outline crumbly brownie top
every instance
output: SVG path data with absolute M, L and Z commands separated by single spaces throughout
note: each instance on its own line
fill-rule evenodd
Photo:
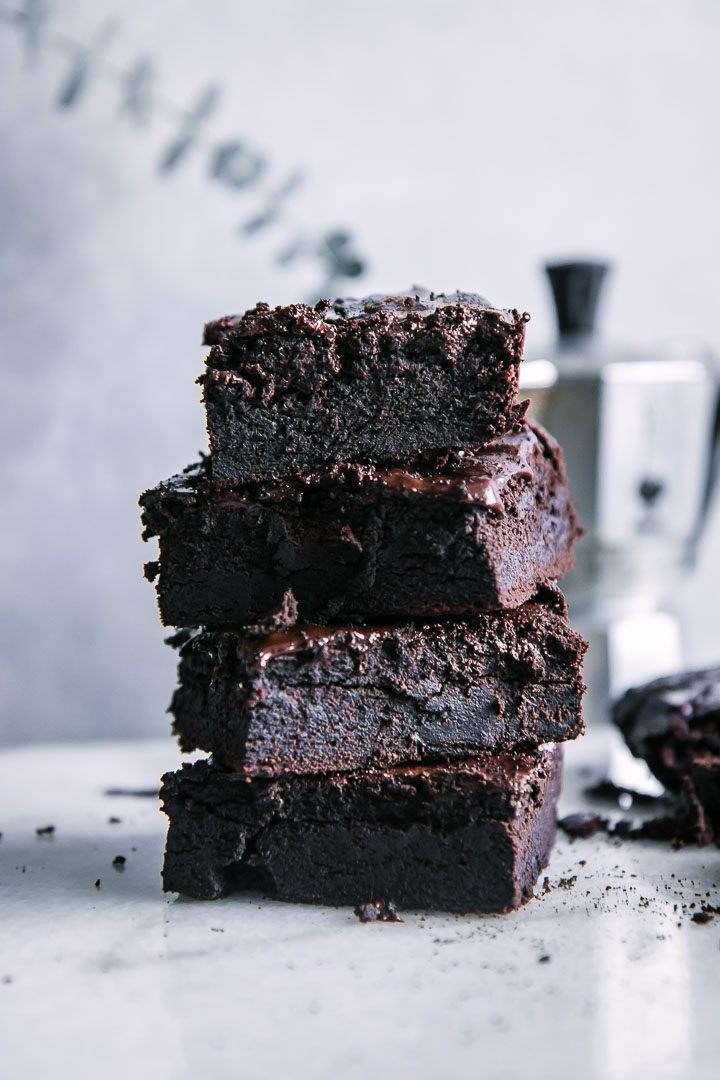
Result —
M 484 342 L 495 340 L 498 368 L 518 365 L 528 315 L 496 308 L 477 295 L 458 292 L 449 296 L 429 293 L 318 302 L 314 307 L 303 304 L 272 307 L 262 302 L 243 314 L 225 317 L 205 325 L 204 343 L 213 346 L 207 358 L 208 369 L 238 373 L 265 397 L 293 388 L 307 394 L 316 391 L 329 377 L 367 378 L 377 371 L 397 370 L 398 374 L 419 361 L 441 367 L 459 360 L 476 334 L 481 333 Z
M 267 315 L 280 326 L 285 320 L 296 321 L 299 327 L 304 322 L 307 330 L 318 329 L 324 324 L 336 324 L 346 321 L 377 321 L 387 316 L 395 320 L 427 316 L 442 309 L 473 309 L 499 316 L 511 326 L 519 321 L 525 322 L 530 318 L 526 313 L 521 315 L 515 310 L 499 309 L 479 295 L 458 290 L 451 294 L 437 293 L 421 288 L 417 288 L 405 294 L 392 295 L 375 294 L 362 298 L 338 298 L 333 301 L 320 299 L 314 307 L 302 304 L 279 306 L 272 309 L 266 303 L 259 303 L 252 309 L 240 315 L 226 316 L 205 324 L 203 343 L 207 345 L 221 344 L 238 329 L 259 327 Z
M 383 311 L 393 312 L 402 316 L 409 314 L 426 315 L 442 307 L 455 306 L 471 307 L 488 310 L 499 311 L 511 320 L 511 313 L 497 309 L 488 301 L 479 295 L 458 290 L 450 294 L 436 293 L 419 287 L 404 294 L 397 295 L 375 294 L 362 298 L 337 298 L 327 309 L 326 318 L 366 318 L 371 315 Z

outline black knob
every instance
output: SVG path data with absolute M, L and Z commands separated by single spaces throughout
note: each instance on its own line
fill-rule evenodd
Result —
M 580 334 L 589 334 L 593 331 L 598 301 L 604 279 L 611 266 L 606 263 L 583 261 L 547 264 L 545 269 L 551 284 L 556 307 L 558 327 L 561 336 Z

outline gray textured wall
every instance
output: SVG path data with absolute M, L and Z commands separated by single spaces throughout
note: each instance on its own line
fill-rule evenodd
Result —
M 720 160 L 715 130 L 720 78 L 716 62 L 720 8 L 713 0 L 606 0 L 496 3 L 416 0 L 366 0 L 361 4 L 311 0 L 129 2 L 53 0 L 34 54 L 29 54 L 11 0 L 0 6 L 0 384 L 3 525 L 0 545 L 3 597 L 0 651 L 0 740 L 163 733 L 175 662 L 163 644 L 151 587 L 142 581 L 137 492 L 188 463 L 206 443 L 195 378 L 201 367 L 200 330 L 205 319 L 255 303 L 305 298 L 322 288 L 325 273 L 313 249 L 326 228 L 347 227 L 369 260 L 368 273 L 350 289 L 393 289 L 410 284 L 481 290 L 499 304 L 529 309 L 531 349 L 550 336 L 550 306 L 537 266 L 546 255 L 586 253 L 615 258 L 618 268 L 603 312 L 610 337 L 642 344 L 692 332 L 720 352 L 717 318 Z M 720 653 L 715 610 L 720 602 L 716 557 L 720 524 L 716 511 L 697 575 L 688 592 L 691 661 L 703 662 Z M 175 173 L 160 177 L 157 166 L 181 122 L 171 106 L 188 107 L 213 80 L 224 90 L 217 108 Z M 208 177 L 212 147 L 237 135 L 268 161 L 263 185 L 238 190 Z M 119 112 L 121 77 L 143 55 L 154 59 L 160 100 L 144 126 Z M 115 15 L 119 25 L 72 107 L 57 107 L 77 59 L 72 42 L 89 43 Z M 307 176 L 275 224 L 250 237 L 238 230 L 299 167 Z M 282 267 L 276 258 L 294 242 L 304 243 L 309 255 Z

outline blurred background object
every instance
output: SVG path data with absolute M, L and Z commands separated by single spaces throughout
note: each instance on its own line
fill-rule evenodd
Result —
M 585 673 L 588 688 L 583 709 L 588 724 L 610 722 L 610 704 L 630 687 L 662 675 L 679 672 L 687 665 L 687 638 L 700 613 L 682 603 L 714 501 L 720 452 L 720 367 L 706 346 L 692 339 L 656 343 L 643 351 L 605 343 L 595 331 L 597 307 L 609 266 L 600 262 L 579 261 L 546 265 L 557 313 L 558 339 L 544 356 L 524 361 L 520 385 L 531 397 L 531 414 L 553 432 L 565 451 L 570 487 L 587 534 L 576 545 L 576 567 L 563 584 L 574 623 L 590 643 Z M 657 788 L 644 767 L 629 774 L 628 753 L 617 738 L 611 740 L 610 776 L 619 786 Z
M 720 352 L 717 321 L 720 151 L 711 136 L 720 78 L 715 60 L 720 10 L 713 0 L 555 3 L 397 0 L 335 5 L 326 0 L 206 1 L 4 0 L 0 3 L 0 312 L 3 529 L 0 556 L 3 590 L 0 654 L 0 740 L 166 734 L 165 710 L 174 667 L 141 566 L 153 553 L 140 543 L 136 495 L 194 458 L 206 442 L 196 377 L 202 366 L 201 332 L 204 321 L 264 301 L 279 303 L 337 293 L 402 290 L 415 281 L 437 290 L 475 289 L 500 305 L 529 310 L 528 357 L 554 359 L 552 306 L 536 266 L 550 253 L 591 252 L 614 262 L 613 287 L 602 300 L 600 348 L 661 356 L 661 342 L 693 337 Z M 700 538 L 695 565 L 669 599 L 666 611 L 682 625 L 685 661 L 698 666 L 718 661 L 720 522 L 716 500 Z M 645 488 L 646 520 L 668 529 L 674 512 L 681 550 L 687 550 L 687 513 L 668 510 L 654 470 Z M 703 348 L 684 344 L 676 361 L 704 366 Z M 698 472 L 684 503 L 697 506 Z
M 596 308 L 609 265 L 578 261 L 546 266 L 556 307 L 558 326 L 557 342 L 539 359 L 528 357 L 522 367 L 521 386 L 531 397 L 531 413 L 552 432 L 564 448 L 571 490 L 587 534 L 577 545 L 575 570 L 563 584 L 575 620 L 588 636 L 601 636 L 592 652 L 599 663 L 604 656 L 606 671 L 595 671 L 590 688 L 597 692 L 597 708 L 605 708 L 602 698 L 615 697 L 633 683 L 681 669 L 684 661 L 683 634 L 677 605 L 697 560 L 698 549 L 711 510 L 716 486 L 720 408 L 720 368 L 707 347 L 693 339 L 651 343 L 645 351 L 605 343 L 595 331 Z

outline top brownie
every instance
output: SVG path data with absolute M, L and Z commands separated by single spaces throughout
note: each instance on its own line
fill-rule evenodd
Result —
M 204 341 L 211 347 L 201 380 L 204 390 L 213 475 L 215 483 L 283 477 L 327 467 L 339 461 L 406 465 L 429 459 L 442 450 L 476 448 L 512 429 L 522 418 L 526 409 L 515 402 L 527 314 L 496 309 L 479 296 L 461 292 L 445 295 L 419 290 L 400 296 L 374 296 L 361 300 L 320 301 L 313 307 L 301 304 L 273 308 L 263 303 L 242 315 L 224 318 L 206 325 Z

